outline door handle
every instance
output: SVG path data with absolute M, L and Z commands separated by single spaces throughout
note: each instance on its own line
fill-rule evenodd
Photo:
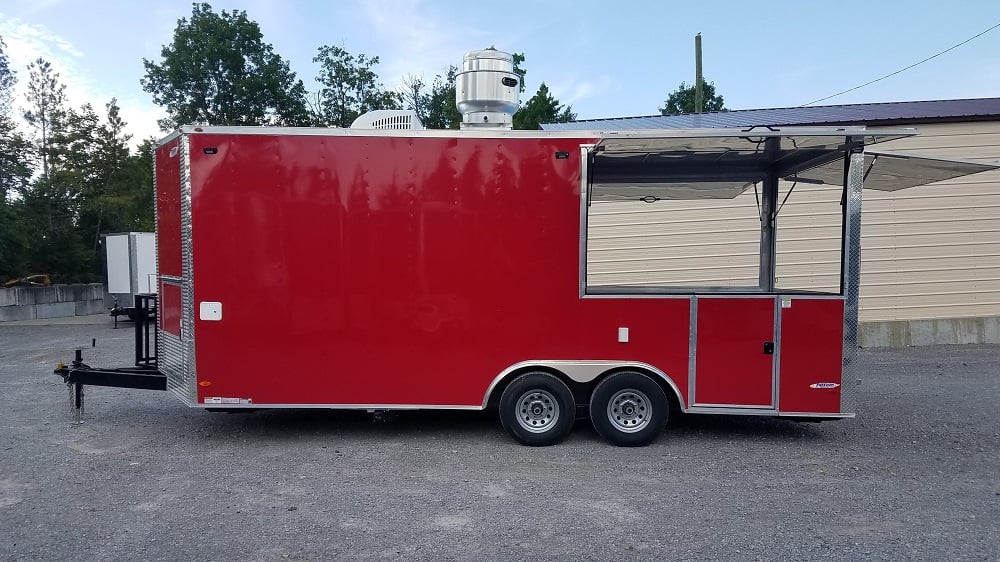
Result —
M 775 346 L 774 342 L 772 342 L 768 341 L 763 343 L 763 353 L 769 355 L 773 355 Z

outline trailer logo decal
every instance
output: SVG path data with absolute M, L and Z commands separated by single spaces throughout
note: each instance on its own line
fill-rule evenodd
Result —
M 176 157 L 179 151 L 179 147 L 175 146 L 174 145 L 169 152 L 169 157 L 171 158 Z
M 841 385 L 837 383 L 827 382 L 822 382 L 820 383 L 814 383 L 810 385 L 810 388 L 815 389 L 831 389 L 836 388 Z
M 206 397 L 202 400 L 204 404 L 220 404 L 229 405 L 248 404 L 252 404 L 252 399 L 246 398 L 220 397 Z

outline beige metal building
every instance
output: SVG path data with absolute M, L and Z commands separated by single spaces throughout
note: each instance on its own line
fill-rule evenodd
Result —
M 1000 170 L 893 192 L 866 191 L 862 215 L 861 346 L 949 343 L 1000 342 Z M 588 280 L 591 284 L 748 286 L 757 284 L 760 227 L 756 193 L 750 189 L 734 199 L 716 200 L 595 203 L 591 210 L 588 251 Z M 545 125 L 546 129 L 634 130 L 639 129 L 819 125 L 850 125 L 916 127 L 920 135 L 877 145 L 881 151 L 1000 164 L 1000 98 L 736 111 L 694 115 L 641 117 Z M 777 287 L 792 289 L 839 290 L 841 189 L 817 185 L 782 183 L 781 197 L 785 202 L 778 215 Z

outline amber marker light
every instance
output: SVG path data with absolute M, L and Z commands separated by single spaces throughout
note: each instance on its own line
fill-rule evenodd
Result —
M 212 383 L 209 381 L 201 381 L 197 384 L 200 386 L 204 387 L 211 386 Z

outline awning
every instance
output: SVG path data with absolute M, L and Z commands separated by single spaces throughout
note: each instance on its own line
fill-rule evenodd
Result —
M 885 191 L 895 191 L 995 169 L 1000 166 L 961 160 L 936 158 L 880 151 L 866 151 L 864 188 Z M 840 186 L 843 182 L 843 165 L 839 162 L 833 162 L 799 173 L 794 177 L 783 178 L 789 181 L 796 181 Z
M 847 152 L 869 145 L 914 135 L 915 129 L 867 129 L 861 127 L 750 130 L 663 131 L 605 136 L 596 144 L 588 171 L 591 201 L 723 199 L 734 198 L 756 183 L 774 174 L 789 181 L 843 185 L 843 158 Z M 866 187 L 891 191 L 997 168 L 993 165 L 868 151 L 866 155 Z

